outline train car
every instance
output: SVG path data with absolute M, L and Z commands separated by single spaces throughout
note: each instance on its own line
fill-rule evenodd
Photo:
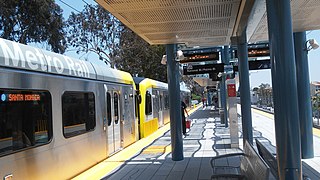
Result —
M 170 119 L 169 110 L 170 109 L 169 102 L 168 84 L 147 78 L 139 77 L 133 77 L 134 81 L 136 84 L 137 91 L 141 98 L 140 99 L 136 106 L 137 114 L 139 121 L 139 130 L 141 138 L 145 137 L 151 134 L 157 130 L 157 129 L 165 124 L 169 123 Z M 185 102 L 189 107 L 190 103 L 191 95 L 190 90 L 185 87 L 181 87 L 180 92 L 181 100 L 185 101 Z
M 69 179 L 98 163 L 114 153 L 138 140 L 138 122 L 134 113 L 135 85 L 131 74 L 109 68 L 103 63 L 92 63 L 79 60 L 6 40 L 0 39 L 0 132 L 0 178 L 5 179 Z
M 138 103 L 136 108 L 138 113 L 140 138 L 143 138 L 153 133 L 160 127 L 169 122 L 169 106 L 168 85 L 165 83 L 157 81 L 147 78 L 137 77 L 133 77 L 134 81 L 136 85 L 137 90 L 141 98 L 140 103 Z

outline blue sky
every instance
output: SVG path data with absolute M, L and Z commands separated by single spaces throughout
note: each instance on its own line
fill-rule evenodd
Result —
M 309 66 L 309 73 L 310 81 L 320 81 L 320 48 L 318 49 L 309 51 L 308 58 L 309 58 L 308 62 Z M 260 85 L 262 83 L 269 83 L 271 86 L 271 71 L 269 70 L 262 70 L 258 71 L 251 71 L 250 74 L 250 79 L 251 87 L 255 87 Z M 79 11 L 82 11 L 86 1 L 89 4 L 98 4 L 93 0 L 61 0 L 64 2 L 68 4 Z M 64 12 L 64 18 L 67 19 L 70 14 L 74 10 L 64 4 L 60 1 L 56 0 L 56 3 L 60 5 Z M 315 30 L 317 31 L 308 31 L 307 34 L 307 39 L 316 39 L 320 44 L 320 30 Z M 71 56 L 79 59 L 79 55 L 73 52 L 67 52 L 66 55 Z M 89 56 L 83 57 L 82 55 L 81 60 Z M 90 57 L 92 56 L 94 57 L 94 55 L 90 55 Z

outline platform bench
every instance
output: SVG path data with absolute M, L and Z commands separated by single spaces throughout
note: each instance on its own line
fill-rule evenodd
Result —
M 230 179 L 243 179 L 268 180 L 269 178 L 269 173 L 270 169 L 269 167 L 252 146 L 251 144 L 246 141 L 244 146 L 243 153 L 235 153 L 223 155 L 220 155 L 212 158 L 211 163 L 213 170 L 214 171 L 212 177 L 211 175 L 211 179 L 219 179 L 223 178 Z M 236 156 L 240 156 L 240 167 L 218 166 L 213 166 L 213 162 L 218 159 L 225 158 L 233 157 Z M 227 173 L 220 173 L 218 174 L 215 172 L 217 168 L 221 168 L 225 169 Z M 230 172 L 237 172 L 235 173 L 228 173 Z M 235 169 L 236 170 L 231 170 L 231 169 Z

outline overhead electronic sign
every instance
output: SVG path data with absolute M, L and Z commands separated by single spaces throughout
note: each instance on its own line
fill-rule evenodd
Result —
M 206 54 L 197 54 L 185 57 L 183 60 L 180 60 L 180 63 L 184 63 L 197 62 L 212 61 L 219 60 L 219 52 L 212 52 L 214 53 Z
M 214 61 L 219 60 L 219 54 L 220 48 L 204 48 L 202 49 L 184 50 L 182 50 L 185 58 L 182 60 L 180 60 L 180 63 L 199 62 L 208 61 Z
M 252 44 L 248 45 L 248 57 L 263 57 L 270 56 L 270 52 L 268 43 L 264 43 L 260 44 Z M 235 50 L 235 57 L 238 58 L 238 52 L 239 51 Z

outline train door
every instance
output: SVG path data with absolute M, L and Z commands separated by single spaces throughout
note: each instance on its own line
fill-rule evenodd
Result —
M 136 125 L 134 113 L 135 113 L 134 110 L 135 109 L 134 104 L 134 96 L 133 87 L 125 86 L 123 86 L 122 89 L 122 105 L 123 119 L 121 119 L 121 123 L 123 126 L 123 146 L 125 147 L 132 143 L 136 140 Z
M 115 150 L 113 151 L 117 151 L 121 149 L 121 132 L 122 132 L 121 128 L 122 126 L 120 121 L 121 116 L 120 107 L 120 93 L 117 91 L 113 91 L 113 93 L 114 115 L 113 119 L 114 119 L 113 123 L 114 135 L 114 142 Z
M 158 125 L 161 126 L 159 115 L 159 90 L 153 90 L 153 110 L 154 114 L 153 112 L 154 117 L 152 118 L 157 118 L 158 120 Z
M 163 100 L 164 102 L 163 97 L 163 92 L 161 91 L 159 91 L 159 126 L 163 126 L 164 122 L 164 116 L 163 111 L 164 105 Z
M 120 150 L 121 148 L 121 133 L 120 112 L 119 95 L 119 91 L 113 90 L 109 90 L 107 91 L 106 92 L 106 105 L 107 103 L 106 110 L 106 114 L 108 129 L 107 137 L 108 143 L 108 149 L 109 155 L 114 153 Z

